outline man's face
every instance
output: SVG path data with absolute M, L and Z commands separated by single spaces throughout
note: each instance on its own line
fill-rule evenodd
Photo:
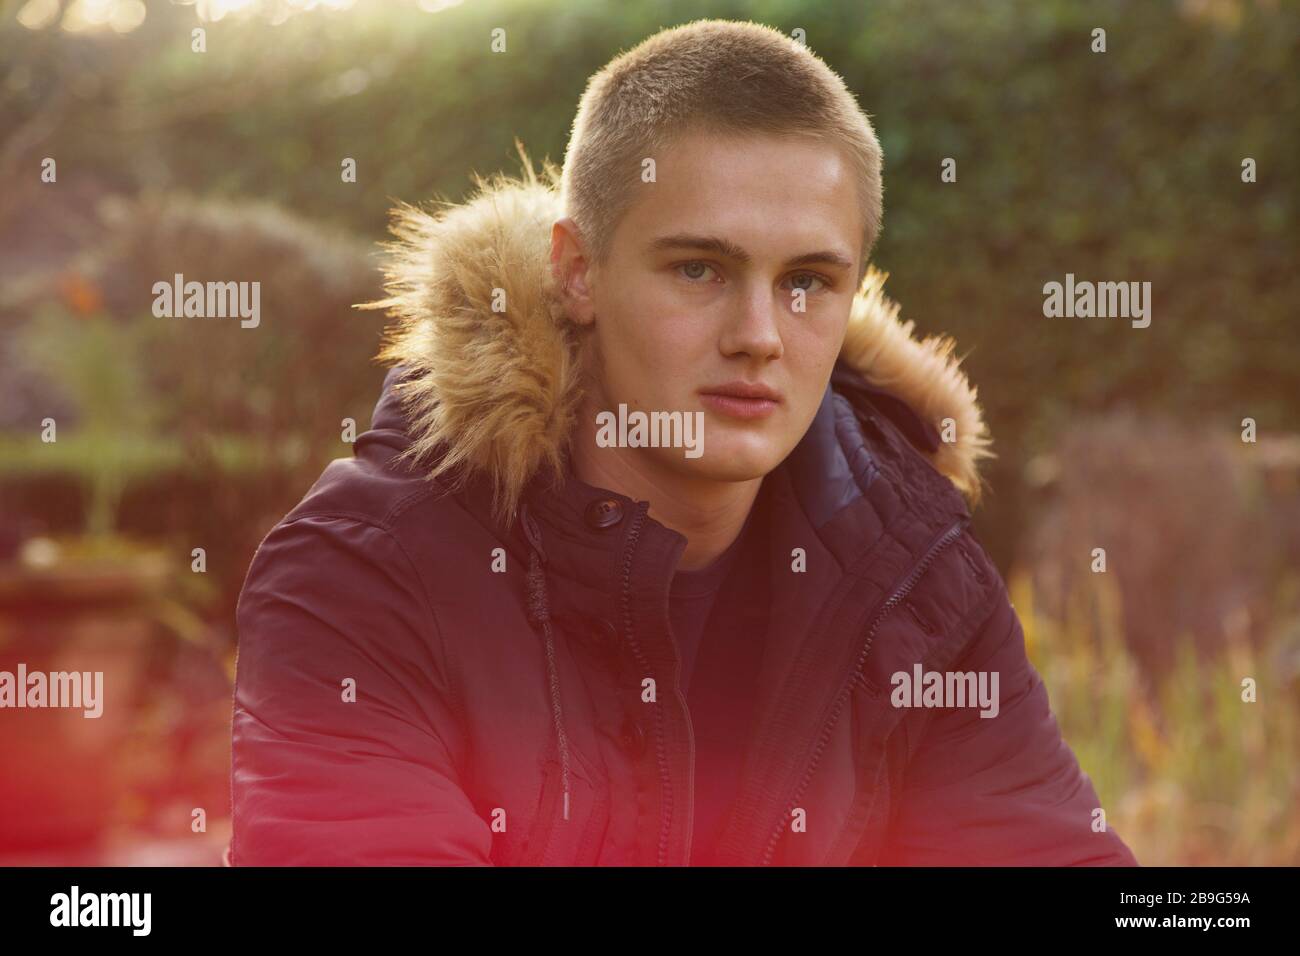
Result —
M 844 337 L 856 283 L 863 227 L 852 168 L 837 148 L 802 137 L 740 137 L 691 132 L 656 157 L 656 182 L 640 184 L 643 195 L 634 201 L 616 228 L 606 264 L 589 266 L 576 320 L 594 322 L 594 350 L 588 353 L 596 386 L 587 410 L 617 412 L 621 402 L 631 411 L 703 413 L 703 454 L 687 458 L 682 448 L 650 447 L 604 453 L 648 455 L 645 464 L 699 479 L 740 482 L 765 476 L 785 458 L 804 435 L 819 406 Z

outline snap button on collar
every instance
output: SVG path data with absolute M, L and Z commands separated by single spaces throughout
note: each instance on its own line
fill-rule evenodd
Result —
M 615 499 L 609 498 L 594 501 L 587 506 L 585 513 L 586 524 L 595 529 L 603 529 L 611 527 L 617 524 L 622 520 L 624 511 L 622 503 Z

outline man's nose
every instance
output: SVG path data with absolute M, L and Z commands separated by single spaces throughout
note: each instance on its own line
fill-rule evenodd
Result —
M 760 282 L 745 283 L 744 290 L 735 299 L 719 346 L 726 355 L 744 355 L 765 359 L 779 358 L 783 351 L 780 324 L 781 309 L 788 308 L 771 286 Z

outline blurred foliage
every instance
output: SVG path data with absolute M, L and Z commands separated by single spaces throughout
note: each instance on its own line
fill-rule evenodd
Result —
M 1066 618 L 1072 594 L 1096 576 L 1094 549 L 1104 550 L 1104 575 L 1114 580 L 1122 601 L 1121 632 L 1145 671 L 1164 672 L 1174 664 L 1176 640 L 1183 634 L 1197 651 L 1209 654 L 1222 642 L 1224 622 L 1245 611 L 1267 631 L 1278 592 L 1300 582 L 1300 435 L 1267 434 L 1252 443 L 1216 423 L 1184 423 L 1168 415 L 1136 415 L 1123 411 L 1093 415 L 1068 423 L 1055 446 L 1030 462 L 1031 491 L 1021 502 L 1036 516 L 1017 553 L 1032 570 L 1039 608 L 1056 619 Z
M 1046 684 L 1052 709 L 1064 736 L 1095 784 L 1110 826 L 1120 833 L 1143 865 L 1300 866 L 1300 766 L 1300 606 L 1294 590 L 1279 596 L 1277 623 L 1256 643 L 1245 638 L 1249 622 L 1244 616 L 1230 623 L 1217 653 L 1197 652 L 1187 635 L 1179 634 L 1173 645 L 1173 670 L 1156 679 L 1145 674 L 1124 638 L 1120 592 L 1110 576 L 1100 574 L 1073 590 L 1070 613 L 1062 620 L 1040 613 L 1029 574 L 1016 572 L 1010 580 L 1012 598 L 1025 632 L 1027 652 Z M 1255 681 L 1255 701 L 1243 701 L 1243 679 Z
M 140 292 L 181 273 L 186 281 L 254 280 L 260 281 L 260 321 L 256 328 L 242 328 L 238 319 L 146 319 L 154 329 L 152 385 L 173 410 L 166 433 L 192 444 L 211 431 L 252 436 L 277 445 L 294 436 L 309 444 L 314 462 L 338 448 L 341 418 L 323 417 L 322 397 L 331 405 L 363 410 L 373 403 L 381 374 L 369 361 L 377 348 L 381 322 L 350 307 L 380 293 L 380 278 L 365 244 L 349 235 L 265 202 L 198 200 L 184 195 L 149 192 L 130 200 L 114 199 L 100 204 L 107 237 L 87 267 L 119 311 L 152 309 L 152 290 L 142 303 Z
M 156 457 L 147 453 L 157 424 L 157 410 L 146 393 L 144 356 L 139 344 L 148 327 L 115 324 L 101 315 L 79 317 L 55 307 L 42 309 L 20 332 L 18 347 L 20 358 L 39 368 L 73 408 L 78 421 L 78 454 L 65 460 L 84 478 L 90 499 L 87 508 L 87 531 L 104 536 L 113 530 L 116 508 L 129 475 L 159 465 Z M 57 419 L 53 419 L 49 446 L 58 444 Z
M 979 518 L 991 548 L 1005 564 L 1019 528 L 1020 464 L 1073 417 L 1126 404 L 1176 409 L 1183 416 L 1235 422 L 1251 413 L 1265 430 L 1286 427 L 1297 418 L 1300 340 L 1287 325 L 1299 293 L 1295 158 L 1300 152 L 1300 85 L 1293 77 L 1300 45 L 1300 5 L 1273 0 L 1011 1 L 957 4 L 946 0 L 690 2 L 541 4 L 503 0 L 469 2 L 432 14 L 397 0 L 296 16 L 275 26 L 261 16 L 209 22 L 207 53 L 189 51 L 195 7 L 151 3 L 145 23 L 125 37 L 24 30 L 8 15 L 0 26 L 0 127 L 13 131 L 0 157 L 5 180 L 47 190 L 27 173 L 45 155 L 59 158 L 63 182 L 131 195 L 178 190 L 237 201 L 267 199 L 308 220 L 327 220 L 370 242 L 381 238 L 392 199 L 463 198 L 471 172 L 510 168 L 516 134 L 536 154 L 561 159 L 578 98 L 591 71 L 660 28 L 704 16 L 756 19 L 788 32 L 803 28 L 810 46 L 843 75 L 877 125 L 886 156 L 886 217 L 876 261 L 891 274 L 889 289 L 921 330 L 953 333 L 981 394 L 1000 453 L 989 474 L 994 490 Z M 1082 279 L 1150 280 L 1154 291 L 1153 325 L 1140 331 L 1114 320 L 1043 320 L 1041 285 L 1069 271 Z M 231 387 L 265 388 L 267 368 L 227 368 Z M 945 156 L 958 160 L 958 182 L 941 184 L 938 167 Z M 1242 184 L 1239 165 L 1247 155 L 1258 162 L 1259 182 Z M 1107 29 L 1107 53 L 1092 53 L 1090 30 Z M 506 29 L 506 53 L 490 52 L 491 29 Z M 358 182 L 341 182 L 340 162 L 357 160 Z M 13 194 L 0 210 L 22 208 Z

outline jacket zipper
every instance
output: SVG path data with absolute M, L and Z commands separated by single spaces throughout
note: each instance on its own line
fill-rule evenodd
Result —
M 958 538 L 971 520 L 967 517 L 950 526 L 938 540 L 930 547 L 905 580 L 894 590 L 880 607 L 873 620 L 853 671 L 839 693 L 829 719 L 823 728 L 812 760 L 785 808 L 783 815 L 771 832 L 761 862 L 763 866 L 770 865 L 777 844 L 790 816 L 815 772 L 842 710 L 853 681 L 861 674 L 878 629 L 884 619 L 911 591 L 938 555 Z
M 678 652 L 674 680 L 674 691 L 682 708 L 687 730 L 688 762 L 687 766 L 688 794 L 686 832 L 686 841 L 684 851 L 684 865 L 689 866 L 693 847 L 695 775 L 695 741 L 693 725 L 686 695 L 681 688 L 682 662 L 681 656 Z M 673 647 L 680 652 L 674 634 Z
M 627 547 L 624 558 L 621 601 L 624 621 L 624 629 L 634 657 L 644 674 L 650 668 L 635 637 L 630 606 L 630 579 L 633 554 L 649 507 L 647 502 L 638 503 L 629 532 Z M 672 818 L 672 795 L 670 777 L 668 771 L 662 710 L 656 706 L 654 711 L 656 728 L 655 739 L 656 756 L 662 793 L 664 797 L 665 811 L 661 815 L 661 819 L 657 857 L 658 865 L 665 866 Z

